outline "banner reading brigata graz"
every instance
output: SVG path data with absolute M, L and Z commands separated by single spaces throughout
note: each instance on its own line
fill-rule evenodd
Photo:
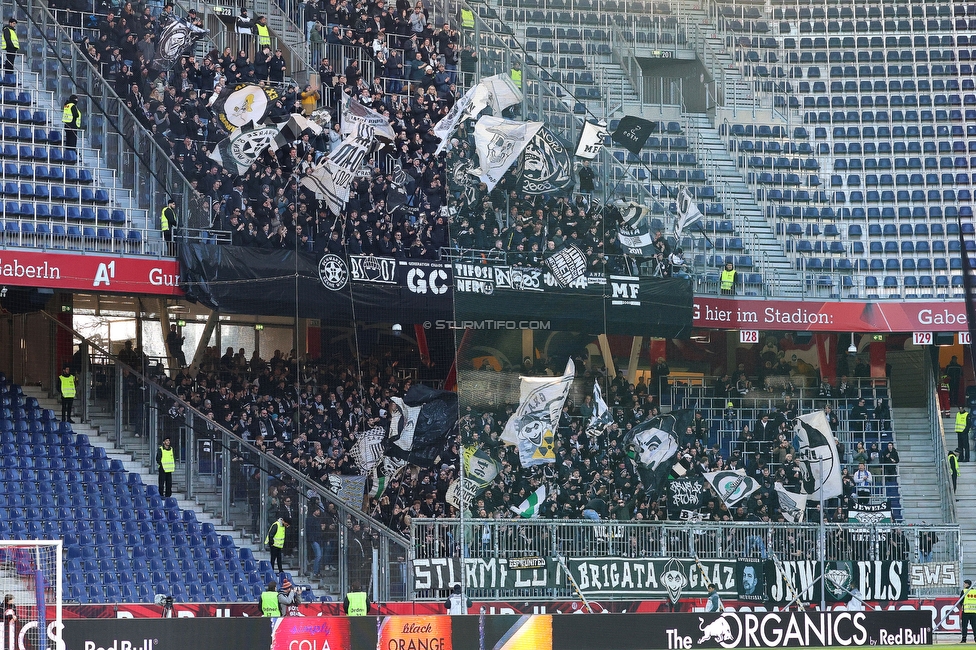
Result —
M 577 331 L 594 334 L 603 333 L 639 335 L 669 338 L 685 338 L 690 334 L 692 321 L 692 289 L 690 281 L 676 278 L 667 279 L 620 275 L 584 274 L 563 285 L 546 269 L 506 265 L 489 262 L 454 261 L 453 268 L 457 319 L 476 322 L 489 319 L 542 321 L 544 329 Z
M 706 580 L 714 583 L 720 592 L 732 595 L 736 594 L 735 573 L 736 560 L 701 560 L 701 570 L 692 559 L 602 557 L 598 558 L 566 558 L 565 563 L 583 594 L 589 596 L 668 596 L 675 600 L 683 596 L 692 597 L 707 595 Z M 465 558 L 466 588 L 478 590 L 570 587 L 563 565 L 555 558 L 528 557 L 524 558 Z M 414 591 L 448 590 L 462 579 L 459 558 L 413 559 Z
M 799 592 L 804 602 L 820 601 L 819 583 L 820 563 L 813 561 L 785 561 L 776 566 L 771 562 L 728 559 L 700 561 L 700 566 L 691 558 L 643 558 L 597 557 L 593 558 L 565 558 L 566 565 L 582 593 L 589 597 L 615 597 L 666 596 L 672 599 L 701 597 L 707 594 L 706 583 L 711 582 L 725 596 L 771 603 L 787 603 Z M 502 590 L 570 587 L 563 566 L 555 557 L 524 557 L 520 558 L 465 558 L 465 581 L 467 588 L 478 590 Z M 829 562 L 826 566 L 829 585 L 827 599 L 831 601 L 847 600 L 849 590 L 858 589 L 864 599 L 898 601 L 908 599 L 911 573 L 907 561 L 851 561 L 847 562 Z M 456 558 L 425 558 L 413 560 L 414 590 L 420 592 L 431 590 L 449 590 L 462 579 L 460 560 Z M 755 571 L 748 579 L 749 585 L 740 587 L 746 563 Z M 759 593 L 753 593 L 755 584 L 760 585 Z

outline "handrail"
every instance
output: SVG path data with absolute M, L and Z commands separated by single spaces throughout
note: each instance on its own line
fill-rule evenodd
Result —
M 949 523 L 956 523 L 955 494 L 950 493 L 951 481 L 948 466 L 948 446 L 946 442 L 944 426 L 939 405 L 938 392 L 938 384 L 933 366 L 933 361 L 927 350 L 924 356 L 924 383 L 928 387 L 927 412 L 934 446 L 936 472 L 938 485 L 945 486 L 940 492 L 940 503 L 942 515 L 942 521 Z

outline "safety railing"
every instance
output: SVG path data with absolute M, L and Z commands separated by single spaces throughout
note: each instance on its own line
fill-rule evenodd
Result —
M 933 367 L 934 363 L 929 354 L 925 354 L 923 363 L 924 367 L 924 381 L 922 385 L 927 387 L 928 398 L 927 402 L 928 420 L 930 424 L 936 462 L 935 467 L 938 485 L 946 487 L 940 491 L 940 504 L 942 515 L 942 521 L 952 523 L 957 522 L 955 503 L 955 494 L 951 493 L 948 487 L 951 483 L 947 459 L 949 447 L 946 440 L 946 435 L 937 392 L 938 384 Z
M 9 10 L 7 15 L 23 16 L 28 26 L 27 42 L 32 43 L 29 68 L 40 75 L 44 89 L 54 93 L 56 101 L 74 93 L 86 98 L 83 122 L 85 129 L 84 143 L 96 151 L 105 165 L 114 170 L 123 187 L 131 192 L 133 206 L 148 211 L 147 223 L 141 226 L 141 241 L 132 243 L 127 252 L 138 253 L 165 254 L 155 221 L 170 197 L 177 199 L 177 209 L 180 215 L 187 215 L 199 207 L 189 182 L 166 153 L 126 106 L 126 102 L 117 95 L 111 84 L 103 78 L 71 38 L 69 31 L 57 21 L 45 3 L 38 0 L 17 0 L 3 3 Z
M 162 362 L 126 364 L 103 348 L 62 323 L 55 317 L 42 312 L 57 326 L 59 338 L 70 336 L 72 347 L 78 350 L 71 362 L 80 384 L 75 408 L 84 422 L 97 426 L 105 436 L 153 469 L 156 451 L 165 437 L 171 438 L 177 460 L 173 492 L 181 492 L 242 534 L 247 541 L 261 545 L 270 525 L 280 516 L 291 518 L 285 549 L 287 570 L 309 582 L 314 574 L 322 576 L 328 595 L 344 594 L 352 582 L 359 582 L 377 600 L 403 599 L 406 595 L 406 574 L 402 572 L 408 549 L 407 540 L 361 511 L 365 484 L 363 477 L 339 476 L 329 477 L 329 486 L 311 479 L 281 454 L 275 454 L 274 442 L 252 442 L 230 431 L 231 422 L 218 422 L 202 410 L 202 400 L 191 403 L 178 396 L 179 388 L 166 378 Z M 309 517 L 317 508 L 323 514 L 319 520 Z M 55 385 L 55 370 L 52 362 L 50 385 Z
M 958 526 L 910 526 L 885 524 L 839 523 L 825 524 L 823 554 L 819 543 L 821 528 L 818 524 L 770 524 L 703 522 L 696 523 L 568 520 L 518 520 L 474 519 L 462 521 L 442 519 L 414 519 L 411 524 L 411 561 L 436 558 L 458 558 L 462 555 L 472 563 L 480 559 L 565 558 L 696 558 L 700 560 L 775 559 L 781 561 L 895 561 L 913 564 L 954 563 L 957 568 L 962 566 L 963 549 Z M 467 597 L 482 600 L 576 598 L 573 587 L 567 585 L 559 587 L 535 586 L 523 589 L 467 589 Z M 907 597 L 955 594 L 959 586 L 954 584 L 941 586 L 911 586 Z M 446 598 L 446 593 L 439 590 L 416 591 L 411 595 L 418 600 L 437 600 Z

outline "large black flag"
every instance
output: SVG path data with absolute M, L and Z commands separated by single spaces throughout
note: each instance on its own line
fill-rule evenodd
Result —
M 612 135 L 612 141 L 617 143 L 636 155 L 642 150 L 648 137 L 658 129 L 657 123 L 635 116 L 626 116 L 620 120 L 616 130 Z
M 542 127 L 526 147 L 519 160 L 516 173 L 520 177 L 521 193 L 532 195 L 550 194 L 555 195 L 562 195 L 570 191 L 573 185 L 573 163 L 568 143 L 546 127 Z
M 454 392 L 433 389 L 421 384 L 416 384 L 401 398 L 392 398 L 398 408 L 391 420 L 389 439 L 392 443 L 387 453 L 391 456 L 402 459 L 419 466 L 426 467 L 433 465 L 453 438 L 452 434 L 456 429 L 458 418 L 457 396 Z

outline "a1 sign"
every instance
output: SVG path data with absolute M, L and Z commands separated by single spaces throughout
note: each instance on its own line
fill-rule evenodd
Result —
M 966 331 L 959 331 L 958 334 L 958 345 L 971 345 L 972 343 L 971 339 L 970 332 Z
M 740 330 L 740 343 L 747 344 L 759 344 L 759 330 Z
M 913 332 L 913 341 L 914 345 L 922 346 L 927 345 L 931 345 L 933 342 L 933 336 L 932 332 Z

